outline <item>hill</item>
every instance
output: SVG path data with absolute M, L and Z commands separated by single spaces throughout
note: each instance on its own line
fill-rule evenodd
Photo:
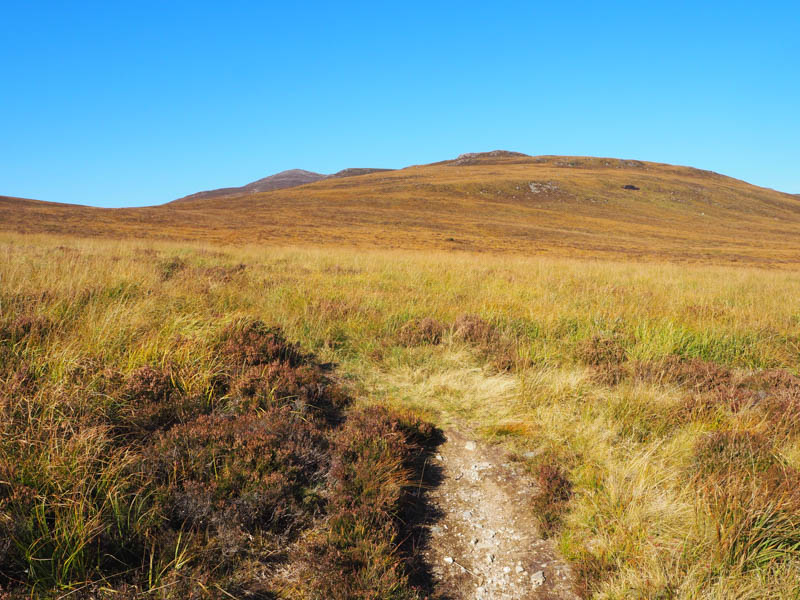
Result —
M 177 202 L 192 199 L 202 199 L 222 197 L 232 195 L 264 192 L 307 184 L 324 179 L 325 175 L 300 169 L 293 169 L 280 172 L 239 187 L 229 187 L 199 192 L 177 200 Z
M 300 169 L 286 170 L 239 187 L 231 187 L 199 192 L 179 199 L 172 202 L 182 202 L 188 200 L 206 199 L 258 193 L 301 186 L 328 178 L 337 178 L 354 176 L 389 170 L 390 169 L 360 168 L 348 168 L 330 175 L 326 175 Z
M 233 191 L 219 197 L 197 194 L 162 206 L 125 209 L 100 209 L 5 198 L 0 201 L 0 228 L 13 231 L 73 233 L 86 236 L 139 237 L 233 243 L 322 246 L 331 244 L 358 247 L 451 250 L 633 259 L 669 259 L 719 263 L 792 264 L 800 263 L 800 200 L 797 196 L 763 188 L 708 171 L 651 162 L 591 157 L 533 156 L 497 151 L 463 155 L 453 160 L 395 170 L 326 178 L 309 183 L 280 189 L 256 191 Z

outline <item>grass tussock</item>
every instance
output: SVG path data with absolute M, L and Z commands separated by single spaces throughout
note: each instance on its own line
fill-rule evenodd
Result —
M 705 577 L 709 579 L 753 572 L 770 572 L 787 565 L 796 565 L 800 557 L 800 471 L 786 464 L 773 446 L 774 441 L 765 434 L 748 431 L 721 431 L 707 434 L 696 443 L 692 468 L 694 475 L 693 483 L 705 510 L 707 543 L 712 556 Z
M 504 334 L 495 326 L 477 315 L 467 314 L 461 314 L 455 320 L 452 327 L 453 337 L 457 340 L 470 344 L 477 349 L 478 353 L 496 369 L 500 371 L 509 371 L 526 366 L 529 362 L 524 356 L 520 355 L 516 341 L 509 334 Z
M 438 321 L 429 317 L 412 320 L 405 324 L 399 331 L 398 338 L 402 344 L 409 346 L 414 346 L 422 344 L 430 344 L 435 345 L 440 343 L 445 331 L 445 326 Z

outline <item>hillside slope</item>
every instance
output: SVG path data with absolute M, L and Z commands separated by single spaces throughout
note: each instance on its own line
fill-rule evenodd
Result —
M 239 194 L 247 194 L 263 192 L 303 185 L 325 179 L 325 175 L 300 169 L 290 169 L 255 181 L 240 187 L 230 187 L 198 192 L 174 201 L 179 202 L 192 199 L 204 199 L 215 198 Z
M 195 193 L 178 199 L 172 202 L 181 202 L 192 200 L 227 197 L 231 196 L 252 194 L 301 186 L 325 179 L 355 176 L 390 170 L 388 169 L 364 168 L 347 168 L 333 174 L 329 175 L 298 169 L 286 170 L 239 187 L 229 187 Z
M 800 264 L 800 200 L 796 196 L 758 187 L 718 174 L 687 167 L 620 159 L 544 156 L 534 157 L 513 153 L 493 152 L 464 155 L 454 160 L 350 177 L 328 178 L 302 186 L 264 192 L 228 195 L 223 199 L 196 197 L 157 207 L 126 209 L 98 209 L 10 199 L 0 200 L 0 228 L 17 231 L 72 233 L 90 236 L 129 236 L 285 245 L 339 245 L 382 248 L 435 249 L 620 258 L 662 258 L 719 263 Z

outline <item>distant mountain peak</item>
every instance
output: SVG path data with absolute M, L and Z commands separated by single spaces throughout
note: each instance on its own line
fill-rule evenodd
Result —
M 337 178 L 350 177 L 369 174 L 374 172 L 389 171 L 393 169 L 363 168 L 347 168 L 331 175 L 322 174 L 302 169 L 289 169 L 252 182 L 243 186 L 223 188 L 200 192 L 183 197 L 175 201 L 206 199 L 237 195 L 253 194 L 300 186 L 331 178 Z
M 324 179 L 326 175 L 301 169 L 290 169 L 269 176 L 250 183 L 242 187 L 243 192 L 255 193 L 268 191 L 303 185 Z

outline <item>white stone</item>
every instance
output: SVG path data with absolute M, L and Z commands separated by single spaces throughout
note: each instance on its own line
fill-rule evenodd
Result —
M 469 451 L 472 451 L 476 450 L 476 443 L 473 441 L 467 441 L 465 445 L 465 449 Z
M 453 564 L 454 560 L 453 558 L 448 556 L 444 558 L 444 562 L 449 565 L 452 564 Z
M 545 576 L 543 571 L 538 571 L 531 576 L 531 583 L 535 586 L 541 586 L 545 581 Z

